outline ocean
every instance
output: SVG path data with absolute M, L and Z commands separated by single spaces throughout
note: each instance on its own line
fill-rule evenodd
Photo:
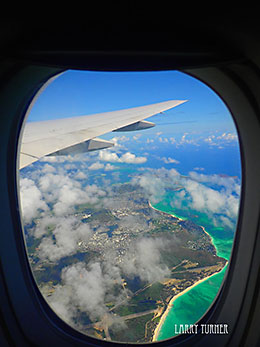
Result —
M 157 341 L 168 339 L 176 335 L 175 330 L 175 324 L 189 324 L 195 324 L 208 310 L 214 301 L 221 287 L 228 265 L 223 270 L 201 283 L 195 286 L 175 300 L 171 309 L 166 317 L 157 337 Z M 170 191 L 165 194 L 163 199 L 159 203 L 152 205 L 156 208 L 164 212 L 172 214 L 179 218 L 191 220 L 197 224 L 203 226 L 211 237 L 217 251 L 217 255 L 229 260 L 231 254 L 235 232 L 235 228 L 228 228 L 223 225 L 217 227 L 209 216 L 205 213 L 189 209 L 179 209 L 170 204 L 174 197 L 175 191 Z M 205 150 L 200 157 L 200 167 L 203 167 L 203 174 L 211 175 L 216 173 L 229 176 L 241 178 L 240 161 L 238 156 L 238 152 L 236 148 L 230 149 L 226 150 Z M 183 167 L 178 171 L 187 175 L 190 170 L 193 163 L 182 160 Z M 217 171 L 216 164 L 219 164 Z
M 188 175 L 190 171 L 197 171 L 209 175 L 217 174 L 217 175 L 221 174 L 229 176 L 236 176 L 241 180 L 241 173 L 240 154 L 238 146 L 232 145 L 222 148 L 204 145 L 198 147 L 194 146 L 188 146 L 176 148 L 172 146 L 166 145 L 156 150 L 156 158 L 171 157 L 178 161 L 178 164 L 165 164 L 161 161 L 157 160 L 153 157 L 147 161 L 146 165 L 155 168 L 159 168 L 163 166 L 167 168 L 173 167 L 183 175 Z
M 157 342 L 175 336 L 175 324 L 195 324 L 207 311 L 216 297 L 221 287 L 227 266 L 221 271 L 203 282 L 192 288 L 174 301 L 173 306 L 169 312 L 161 328 L 157 338 Z M 216 228 L 212 225 L 210 225 L 206 217 L 207 216 L 199 215 L 196 210 L 196 218 L 188 217 L 199 225 L 202 225 L 212 238 L 218 255 L 228 260 L 231 252 L 233 241 L 233 235 L 231 231 L 227 231 L 223 228 Z M 165 208 L 166 199 L 162 202 L 153 206 L 168 213 L 176 214 L 172 207 Z M 185 219 L 188 218 L 184 215 L 180 215 L 180 211 L 178 211 L 178 217 Z

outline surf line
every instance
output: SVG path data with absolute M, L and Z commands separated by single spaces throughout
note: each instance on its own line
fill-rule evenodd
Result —
M 184 221 L 186 220 L 182 218 L 173 214 L 162 211 L 154 207 L 148 199 L 148 203 L 149 207 L 153 209 L 158 212 L 163 213 L 164 213 L 173 217 L 174 218 L 178 219 L 180 221 Z
M 175 300 L 183 295 L 199 284 L 205 281 L 219 273 L 223 271 L 226 267 L 228 263 L 228 261 L 226 261 L 226 263 L 222 269 L 221 271 L 218 271 L 204 278 L 199 280 L 192 285 L 188 287 L 184 290 L 173 297 L 170 301 L 165 311 L 161 317 L 159 322 L 154 331 L 152 341 L 153 342 L 157 341 L 158 336 L 165 320 L 170 311 L 173 307 L 173 304 Z M 148 199 L 148 201 L 149 207 L 161 213 L 165 213 L 170 215 L 175 218 L 176 218 L 180 221 L 184 221 L 185 220 L 173 214 L 168 213 L 160 210 L 154 207 Z M 218 250 L 214 242 L 214 240 L 212 236 L 207 232 L 203 226 L 200 226 L 205 234 L 210 238 L 211 242 L 215 248 L 218 254 Z
M 178 298 L 180 297 L 199 284 L 207 280 L 218 273 L 220 272 L 216 272 L 204 278 L 199 280 L 192 285 L 188 287 L 184 290 L 176 295 L 172 298 L 167 306 L 167 308 L 160 319 L 160 320 L 154 332 L 152 342 L 156 342 L 161 328 L 166 318 L 173 306 L 174 301 Z

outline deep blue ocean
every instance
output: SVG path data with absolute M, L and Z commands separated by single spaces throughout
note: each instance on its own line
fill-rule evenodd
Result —
M 145 165 L 148 167 L 159 168 L 163 166 L 167 168 L 174 168 L 183 175 L 188 175 L 189 172 L 194 170 L 201 173 L 209 175 L 215 174 L 219 175 L 236 176 L 241 179 L 240 154 L 237 146 L 228 146 L 221 149 L 205 145 L 200 147 L 192 146 L 188 146 L 176 148 L 168 146 L 163 146 L 163 148 L 156 149 L 155 156 L 160 157 L 171 157 L 180 162 L 177 164 L 166 164 L 166 165 L 159 160 L 154 160 L 154 158 L 150 156 Z

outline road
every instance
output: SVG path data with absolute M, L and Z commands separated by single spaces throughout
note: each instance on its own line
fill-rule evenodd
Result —
M 142 316 L 157 312 L 158 311 L 157 307 L 156 309 L 149 310 L 137 313 L 124 316 L 121 316 L 121 318 L 125 320 L 137 318 Z

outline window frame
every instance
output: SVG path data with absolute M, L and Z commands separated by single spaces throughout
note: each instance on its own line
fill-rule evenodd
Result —
M 17 191 L 18 170 L 17 155 L 19 148 L 18 140 L 24 117 L 31 102 L 38 91 L 50 78 L 64 70 L 64 68 L 32 65 L 18 65 L 8 68 L 8 73 L 5 77 L 0 102 L 0 109 L 3 116 L 0 121 L 3 134 L 0 140 L 0 159 L 4 166 L 1 175 L 0 187 L 2 198 L 7 204 L 1 208 L 2 231 L 0 235 L 0 247 L 1 261 L 0 274 L 3 285 L 1 290 L 0 303 L 4 318 L 6 330 L 13 333 L 9 339 L 23 341 L 24 346 L 29 343 L 46 345 L 50 343 L 65 346 L 90 345 L 95 346 L 117 344 L 98 340 L 84 335 L 76 331 L 61 320 L 49 307 L 41 295 L 34 281 L 27 257 L 23 236 L 22 226 L 19 211 L 19 195 Z M 182 71 L 189 74 L 205 83 L 217 93 L 229 109 L 237 126 L 240 143 L 242 166 L 242 186 L 239 216 L 231 260 L 224 283 L 217 298 L 200 323 L 224 323 L 229 325 L 230 335 L 182 335 L 156 344 L 166 346 L 175 343 L 181 346 L 197 345 L 202 346 L 206 345 L 217 346 L 230 343 L 235 346 L 247 339 L 246 327 L 255 316 L 254 309 L 259 301 L 255 291 L 259 265 L 259 258 L 256 253 L 260 251 L 259 234 L 259 202 L 260 198 L 256 188 L 260 174 L 257 146 L 259 147 L 259 109 L 260 101 L 256 91 L 260 89 L 260 81 L 258 67 L 245 64 L 234 64 L 224 68 L 214 67 L 187 69 Z

